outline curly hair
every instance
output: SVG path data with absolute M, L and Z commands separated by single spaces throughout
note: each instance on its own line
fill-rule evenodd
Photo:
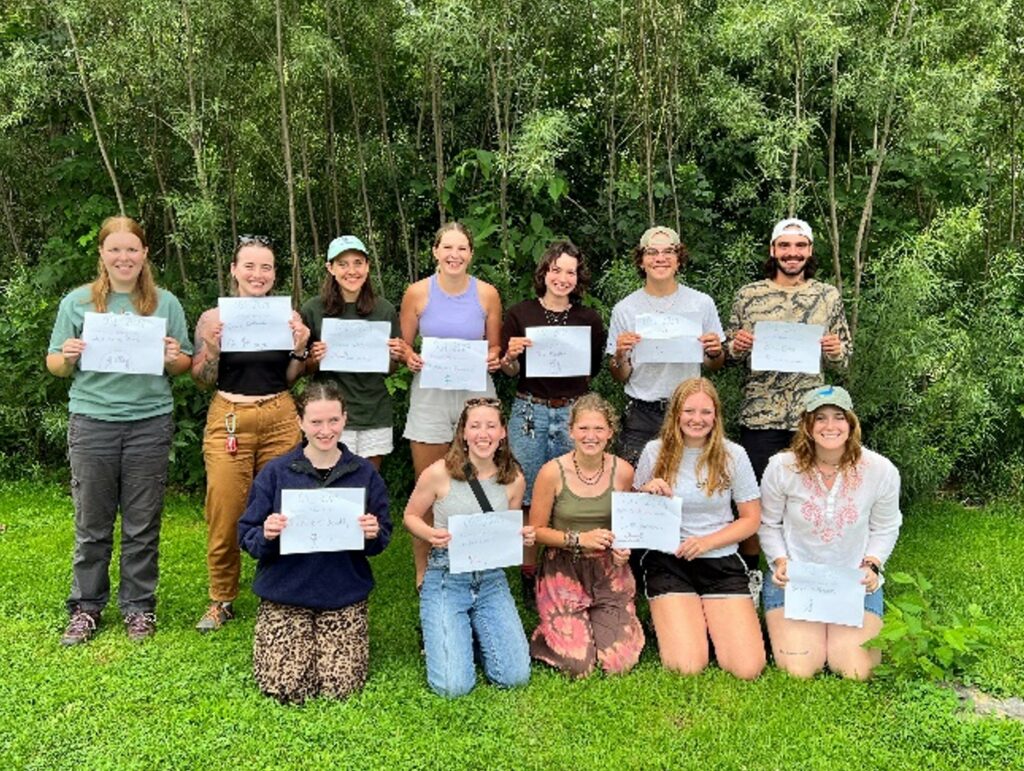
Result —
M 660 432 L 661 446 L 652 476 L 666 480 L 674 480 L 678 472 L 685 447 L 680 418 L 684 405 L 688 398 L 697 393 L 704 393 L 712 400 L 714 407 L 714 423 L 702 449 L 696 465 L 696 478 L 705 480 L 704 491 L 707 497 L 731 487 L 731 476 L 729 466 L 729 456 L 725 443 L 722 412 L 720 398 L 713 384 L 706 378 L 699 377 L 685 380 L 674 391 Z
M 520 472 L 520 467 L 510 449 L 507 433 L 507 419 L 502 411 L 500 401 L 493 398 L 474 398 L 466 401 L 456 426 L 453 439 L 445 456 L 445 468 L 451 478 L 460 481 L 467 481 L 476 476 L 476 469 L 471 462 L 465 440 L 465 428 L 470 411 L 477 408 L 490 408 L 497 412 L 501 426 L 507 434 L 500 441 L 494 455 L 494 463 L 498 470 L 494 480 L 499 484 L 506 485 L 512 483 Z
M 533 281 L 533 287 L 537 298 L 543 297 L 547 290 L 545 279 L 555 262 L 563 255 L 576 259 L 577 263 L 576 286 L 570 294 L 570 300 L 574 303 L 578 302 L 588 287 L 591 278 L 590 273 L 582 252 L 576 245 L 566 240 L 561 240 L 552 243 L 543 254 L 535 270 Z
M 138 311 L 139 315 L 148 316 L 155 312 L 158 302 L 157 288 L 148 257 L 143 262 L 141 271 L 130 297 L 133 307 Z M 112 216 L 103 220 L 98 236 L 100 250 L 108 236 L 114 233 L 126 232 L 135 235 L 140 241 L 144 249 L 148 249 L 148 243 L 143 228 L 136 220 L 125 216 Z M 101 256 L 98 260 L 98 276 L 90 285 L 90 300 L 97 312 L 106 312 L 108 296 L 112 290 L 109 276 Z
M 816 414 L 830 405 L 825 405 L 810 413 L 804 413 L 797 428 L 789 449 L 795 455 L 795 468 L 798 473 L 808 473 L 814 468 L 816 461 L 813 428 Z M 839 470 L 846 471 L 855 468 L 860 459 L 862 452 L 861 438 L 862 434 L 860 423 L 855 413 L 842 409 L 849 427 L 849 433 L 839 465 Z
M 599 394 L 593 393 L 587 393 L 574 401 L 570 410 L 570 428 L 575 425 L 580 418 L 581 413 L 588 411 L 598 412 L 605 417 L 613 436 L 618 432 L 619 424 L 618 416 L 613 406 Z

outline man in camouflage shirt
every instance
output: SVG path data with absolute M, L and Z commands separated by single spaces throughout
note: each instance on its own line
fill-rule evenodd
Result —
M 824 385 L 823 375 L 749 370 L 749 360 L 754 338 L 754 324 L 759 321 L 780 321 L 823 325 L 826 331 L 820 341 L 824 365 L 839 370 L 847 368 L 852 352 L 852 343 L 840 293 L 834 286 L 813 279 L 817 265 L 813 252 L 813 233 L 809 223 L 790 217 L 779 221 L 773 229 L 768 257 L 764 265 L 766 278 L 743 286 L 736 294 L 726 331 L 726 352 L 728 361 L 740 363 L 747 367 L 740 418 L 741 427 L 740 442 L 747 452 L 758 481 L 772 455 L 788 447 L 800 419 L 802 398 L 809 390 Z M 756 534 L 741 544 L 741 552 L 750 567 L 756 567 L 759 553 Z

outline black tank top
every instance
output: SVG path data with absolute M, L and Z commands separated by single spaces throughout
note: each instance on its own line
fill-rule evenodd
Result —
M 217 386 L 218 390 L 241 395 L 260 396 L 276 394 L 288 390 L 288 386 L 286 373 L 290 360 L 288 351 L 264 351 L 262 352 L 222 352 L 219 361 Z

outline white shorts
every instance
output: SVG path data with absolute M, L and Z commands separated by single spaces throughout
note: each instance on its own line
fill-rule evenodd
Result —
M 393 450 L 393 427 L 385 427 L 359 430 L 355 429 L 344 429 L 341 438 L 342 443 L 346 445 L 351 452 L 365 458 L 390 454 Z
M 487 380 L 487 390 L 482 392 L 463 390 L 425 389 L 419 386 L 419 373 L 415 374 L 410 391 L 410 403 L 403 438 L 413 441 L 429 444 L 447 444 L 451 442 L 460 416 L 467 400 L 476 397 L 495 397 L 495 391 L 492 378 L 488 375 Z

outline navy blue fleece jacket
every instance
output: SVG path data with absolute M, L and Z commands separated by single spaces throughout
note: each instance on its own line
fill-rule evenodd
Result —
M 379 554 L 389 543 L 392 531 L 386 487 L 380 475 L 368 461 L 352 453 L 343 444 L 341 457 L 324 482 L 304 454 L 301 445 L 288 453 L 271 461 L 260 471 L 252 485 L 246 510 L 238 525 L 239 546 L 259 561 L 252 589 L 256 595 L 276 603 L 316 609 L 338 609 L 366 599 L 375 584 L 367 557 Z M 367 488 L 367 512 L 377 517 L 381 529 L 376 539 L 366 540 L 364 550 L 280 555 L 279 538 L 267 541 L 263 533 L 263 523 L 270 514 L 281 510 L 281 490 L 286 489 L 315 489 L 324 487 Z

